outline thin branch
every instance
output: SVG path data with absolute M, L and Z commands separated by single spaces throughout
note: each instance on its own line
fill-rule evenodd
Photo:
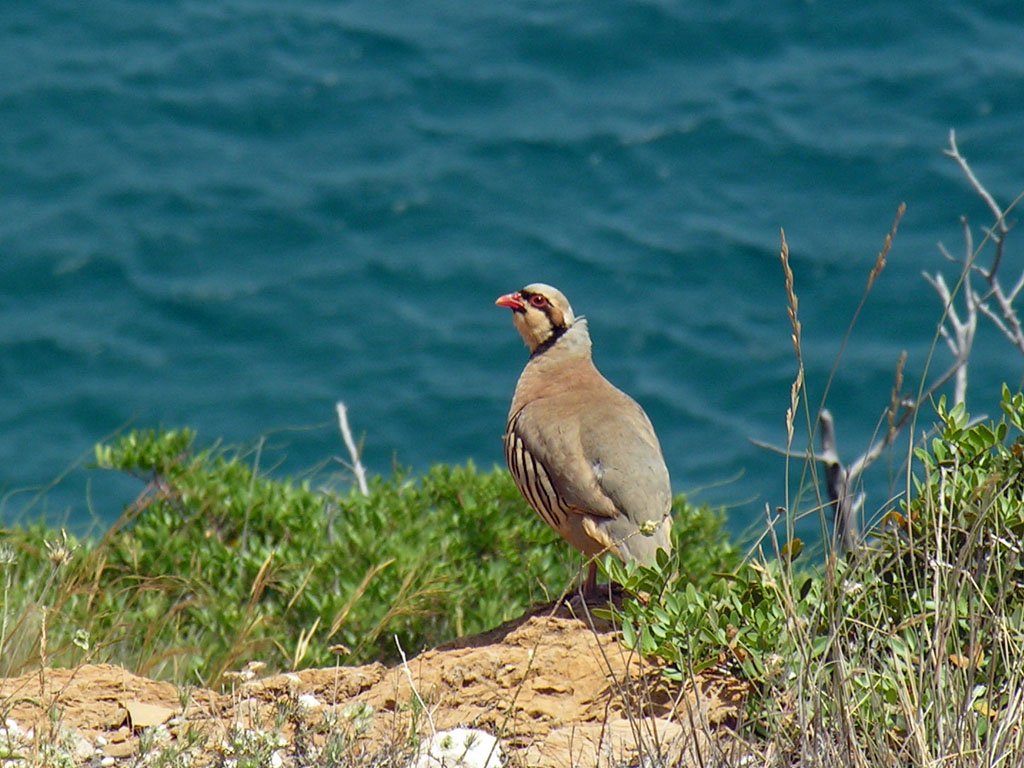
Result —
M 1009 341 L 1024 355 L 1024 334 L 1016 310 L 1012 307 L 997 282 L 993 286 L 993 295 L 999 307 L 1005 325 L 999 324 Z M 982 304 L 981 309 L 985 310 L 986 306 Z M 986 312 L 991 317 L 992 315 Z
M 1004 324 L 1003 319 L 990 308 L 986 302 L 979 305 L 980 311 L 988 317 L 993 323 L 1007 338 L 1012 340 L 1013 331 Z
M 925 390 L 918 401 L 906 400 L 901 402 L 904 410 L 898 419 L 894 420 L 889 431 L 856 460 L 850 466 L 849 471 L 851 483 L 856 481 L 865 470 L 892 444 L 899 433 L 916 413 L 922 403 L 929 402 L 933 395 L 952 378 L 963 364 L 963 361 L 957 361 Z
M 940 252 L 946 260 L 950 262 L 959 263 L 959 260 L 952 256 L 949 252 L 944 244 L 940 241 L 937 245 Z
M 834 537 L 844 551 L 851 551 L 856 548 L 859 537 L 859 531 L 857 521 L 857 508 L 849 494 L 850 473 L 843 466 L 839 458 L 836 446 L 834 421 L 829 409 L 822 409 L 819 416 L 820 438 L 823 454 L 827 459 L 825 463 L 826 487 L 833 507 Z
M 977 178 L 964 157 L 960 153 L 956 141 L 955 130 L 951 129 L 949 136 L 949 148 L 943 152 L 957 163 L 978 195 L 983 199 L 996 219 L 996 227 L 998 231 L 998 236 L 992 235 L 997 244 L 997 255 L 990 272 L 994 275 L 998 269 L 1002 255 L 1002 236 L 1008 232 L 1008 228 L 1005 222 L 1005 214 L 995 201 L 993 197 Z
M 968 361 L 970 356 L 977 327 L 977 312 L 979 305 L 976 295 L 971 288 L 969 281 L 969 271 L 966 267 L 961 275 L 961 284 L 966 286 L 964 292 L 966 311 L 965 320 L 961 318 L 953 302 L 953 296 L 942 274 L 937 272 L 934 276 L 922 272 L 924 278 L 938 294 L 945 307 L 945 317 L 938 330 L 954 358 L 960 364 L 955 372 L 954 403 L 963 403 L 966 398 Z M 951 327 L 952 331 L 947 327 L 946 322 Z
M 958 361 L 953 364 L 924 391 L 920 399 L 916 402 L 904 399 L 900 400 L 898 404 L 903 410 L 898 419 L 890 415 L 890 427 L 884 436 L 872 444 L 870 448 L 849 465 L 847 471 L 848 485 L 854 485 L 867 468 L 876 461 L 893 442 L 917 411 L 922 403 L 929 402 L 933 395 L 955 375 L 962 363 Z M 788 458 L 806 458 L 826 465 L 837 460 L 836 456 L 824 450 L 820 453 L 812 451 L 800 451 L 782 448 L 754 439 L 750 439 L 751 444 Z
M 1024 331 L 1013 302 L 1024 289 L 1024 272 L 1007 295 L 997 277 L 1003 259 L 1006 235 L 1011 231 L 1005 216 L 1024 199 L 1024 191 L 1003 211 L 959 152 L 954 131 L 950 131 L 948 148 L 943 152 L 956 162 L 977 194 L 981 197 L 996 219 L 977 248 L 966 217 L 960 218 L 964 241 L 964 257 L 955 259 L 940 242 L 939 249 L 945 258 L 960 265 L 961 273 L 955 286 L 950 287 L 941 273 L 923 275 L 943 302 L 944 312 L 937 331 L 955 358 L 949 368 L 925 387 L 926 369 L 915 400 L 901 396 L 905 353 L 901 355 L 887 412 L 888 430 L 846 468 L 840 460 L 836 446 L 834 422 L 823 401 L 818 418 L 822 446 L 820 454 L 810 447 L 804 452 L 792 450 L 793 425 L 798 393 L 803 387 L 802 377 L 798 376 L 791 393 L 790 410 L 787 414 L 787 441 L 785 449 L 751 439 L 753 444 L 789 458 L 803 458 L 824 465 L 826 485 L 834 512 L 836 537 L 844 548 L 851 549 L 859 538 L 855 515 L 863 503 L 863 494 L 851 499 L 850 491 L 869 467 L 889 448 L 905 427 L 915 421 L 922 403 L 928 402 L 955 376 L 954 402 L 964 403 L 968 381 L 968 364 L 977 330 L 979 313 L 984 314 L 1019 351 L 1024 355 Z M 801 375 L 800 325 L 796 317 L 796 299 L 792 289 L 793 279 L 788 262 L 788 248 L 783 234 L 782 262 L 785 270 L 789 312 Z M 902 204 L 869 278 L 858 312 L 879 273 L 884 269 L 892 241 L 905 209 Z M 995 255 L 987 267 L 976 262 L 989 239 L 994 243 Z M 978 273 L 988 286 L 982 295 L 971 284 L 971 273 Z M 963 308 L 959 310 L 955 303 L 959 294 L 963 296 Z M 834 367 L 826 386 L 826 395 L 835 372 Z M 839 354 L 849 338 L 849 329 Z
M 995 217 L 995 223 L 987 231 L 985 241 L 991 239 L 995 245 L 995 254 L 990 267 L 973 266 L 989 283 L 989 289 L 982 299 L 972 292 L 970 297 L 986 315 L 992 320 L 1007 339 L 1024 355 L 1024 333 L 1013 302 L 1024 284 L 1024 274 L 1018 280 L 1008 297 L 1003 290 L 997 275 L 1003 259 L 1006 236 L 1010 230 L 1005 217 L 1024 197 L 1023 192 L 1003 211 L 993 196 L 978 179 L 966 160 L 960 153 L 956 142 L 955 131 L 950 130 L 949 146 L 943 153 L 955 161 L 976 193 L 980 196 Z M 971 246 L 970 232 L 965 218 L 961 218 L 970 261 L 974 261 L 984 242 L 975 251 Z M 996 320 L 996 313 L 984 304 L 991 298 L 998 304 L 1000 318 Z
M 349 452 L 352 462 L 350 466 L 355 475 L 359 489 L 363 495 L 369 495 L 365 469 L 361 463 L 359 453 L 350 429 L 347 416 L 347 408 L 342 401 L 337 401 L 336 408 L 339 424 L 343 440 Z
M 821 463 L 826 463 L 831 460 L 830 456 L 820 453 L 781 448 L 772 444 L 752 438 L 748 438 L 748 442 L 755 446 L 786 458 L 795 459 L 808 459 Z
M 1016 298 L 1024 286 L 1024 272 L 1022 272 L 1021 276 L 1008 296 L 1008 300 L 1012 303 Z

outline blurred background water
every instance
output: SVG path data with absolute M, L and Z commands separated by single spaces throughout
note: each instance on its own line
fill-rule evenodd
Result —
M 921 378 L 942 306 L 919 273 L 944 268 L 936 243 L 961 250 L 960 214 L 978 228 L 992 219 L 943 150 L 951 128 L 978 175 L 1004 206 L 1024 188 L 1024 5 L 1004 2 L 720 2 L 510 0 L 504 3 L 221 0 L 38 2 L 5 5 L 0 20 L 0 508 L 4 521 L 42 516 L 77 527 L 111 522 L 138 486 L 76 465 L 95 442 L 124 427 L 192 426 L 201 442 L 251 443 L 268 434 L 277 475 L 297 474 L 344 452 L 334 418 L 334 400 L 345 400 L 371 472 L 472 459 L 485 468 L 501 462 L 500 438 L 511 393 L 527 353 L 495 297 L 538 279 L 559 286 L 590 321 L 598 366 L 646 407 L 659 432 L 676 490 L 729 509 L 731 528 L 742 531 L 785 499 L 783 460 L 749 443 L 751 438 L 781 444 L 795 364 L 778 253 L 780 226 L 787 231 L 803 323 L 808 386 L 816 404 L 899 202 L 909 205 L 884 273 L 872 292 L 827 395 L 847 461 L 866 449 L 889 395 L 896 359 L 906 349 L 908 387 Z M 993 414 L 1001 381 L 1020 385 L 1022 359 L 985 324 L 972 361 L 969 406 Z M 872 475 L 868 509 L 883 504 L 899 459 Z M 1013 232 L 1003 268 L 1011 281 L 1023 269 L 1022 242 Z M 950 361 L 940 345 L 933 370 Z

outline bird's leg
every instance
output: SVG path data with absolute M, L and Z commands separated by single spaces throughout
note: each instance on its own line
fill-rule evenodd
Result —
M 586 599 L 598 596 L 597 579 L 597 565 L 596 561 L 591 561 L 589 565 L 588 574 L 583 587 L 583 597 Z

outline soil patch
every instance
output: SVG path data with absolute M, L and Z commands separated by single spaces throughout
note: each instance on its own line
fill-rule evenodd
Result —
M 113 665 L 87 665 L 73 670 L 47 669 L 0 681 L 0 716 L 8 720 L 7 741 L 21 733 L 22 750 L 39 754 L 47 744 L 62 739 L 77 764 L 120 762 L 151 748 L 154 737 L 173 747 L 200 735 L 207 751 L 221 748 L 230 729 L 279 732 L 285 739 L 310 738 L 309 749 L 321 748 L 330 733 L 311 726 L 329 716 L 332 728 L 346 730 L 348 748 L 356 754 L 377 755 L 390 748 L 401 750 L 434 732 L 460 726 L 482 729 L 500 738 L 509 765 L 536 768 L 635 764 L 639 754 L 659 753 L 670 758 L 669 764 L 691 765 L 715 752 L 739 748 L 730 734 L 748 693 L 748 685 L 718 670 L 706 671 L 682 686 L 669 685 L 654 664 L 622 649 L 610 624 L 575 617 L 570 607 L 533 613 L 488 632 L 424 652 L 404 664 L 310 669 L 260 678 L 242 673 L 229 692 L 197 688 L 183 691 L 168 683 L 143 678 Z M 293 754 L 303 746 L 289 745 L 282 753 Z

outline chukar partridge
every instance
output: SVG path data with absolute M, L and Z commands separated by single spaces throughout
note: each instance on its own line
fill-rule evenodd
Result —
M 516 485 L 534 511 L 566 541 L 589 557 L 609 550 L 625 561 L 653 562 L 657 549 L 671 549 L 671 487 L 658 440 L 645 411 L 631 398 L 608 382 L 592 363 L 591 342 L 585 318 L 576 316 L 564 294 L 549 285 L 536 283 L 496 299 L 496 304 L 513 310 L 513 323 L 532 353 L 515 388 L 504 436 L 504 455 Z M 584 591 L 588 596 L 596 592 L 596 563 L 591 563 Z

